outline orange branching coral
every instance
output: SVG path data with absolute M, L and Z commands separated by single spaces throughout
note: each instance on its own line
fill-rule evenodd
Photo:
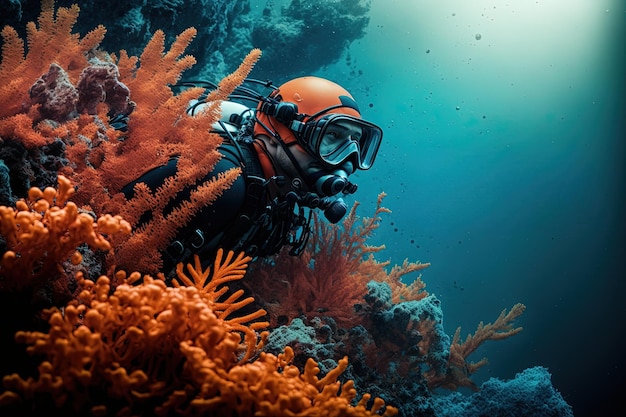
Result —
M 23 114 L 30 107 L 29 90 L 38 78 L 47 71 L 50 64 L 55 63 L 66 70 L 72 83 L 76 83 L 82 70 L 88 65 L 86 54 L 94 49 L 103 39 L 107 29 L 100 25 L 81 39 L 79 35 L 70 33 L 78 17 L 79 9 L 75 4 L 69 8 L 59 8 L 55 13 L 53 0 L 43 0 L 41 13 L 38 20 L 38 26 L 33 22 L 28 22 L 27 29 L 28 52 L 25 56 L 24 42 L 13 27 L 7 26 L 2 30 L 3 44 L 0 68 L 0 136 L 19 140 L 27 146 L 40 146 L 54 138 L 32 134 L 32 125 L 33 118 L 29 117 L 31 125 L 31 129 L 16 129 L 15 126 L 23 126 L 27 121 Z
M 195 59 L 191 56 L 181 56 L 195 36 L 196 32 L 195 28 L 189 28 L 181 33 L 172 44 L 168 52 L 164 50 L 165 34 L 158 30 L 146 46 L 139 61 L 141 65 L 135 68 L 122 67 L 129 73 L 120 73 L 120 78 L 131 91 L 131 97 L 136 106 L 128 122 L 128 138 L 122 142 L 108 144 L 105 152 L 110 156 L 98 170 L 103 179 L 103 185 L 112 190 L 112 195 L 150 169 L 164 164 L 174 155 L 187 155 L 201 139 L 204 146 L 198 149 L 207 149 L 209 155 L 202 154 L 212 166 L 218 158 L 216 148 L 220 141 L 219 137 L 207 137 L 213 120 L 185 116 L 185 111 L 190 100 L 198 97 L 203 89 L 190 89 L 175 97 L 170 86 L 178 81 L 183 71 L 195 64 Z M 190 130 L 198 129 L 193 132 L 188 132 L 184 124 L 190 124 Z M 102 206 L 95 201 L 96 206 Z
M 91 215 L 79 212 L 77 205 L 69 200 L 74 192 L 74 188 L 67 178 L 58 176 L 58 190 L 50 187 L 43 190 L 34 187 L 30 189 L 28 199 L 18 201 L 15 208 L 0 206 L 0 233 L 7 243 L 8 250 L 4 253 L 0 262 L 0 290 L 16 290 L 41 284 L 43 280 L 51 280 L 61 272 L 61 264 L 71 257 L 74 264 L 80 263 L 82 257 L 75 249 L 84 243 L 88 244 L 93 250 L 111 250 L 110 236 L 130 233 L 130 225 L 119 216 L 104 215 L 95 222 Z
M 411 273 L 420 271 L 430 266 L 431 263 L 409 262 L 406 258 L 401 265 L 394 265 L 388 275 L 374 278 L 375 280 L 387 282 L 390 286 L 392 291 L 392 303 L 395 304 L 406 301 L 418 301 L 428 296 L 428 292 L 424 290 L 426 285 L 422 280 L 420 275 L 411 282 L 411 284 L 406 284 L 400 280 L 402 277 Z
M 240 173 L 240 169 L 232 169 L 216 176 L 191 190 L 189 199 L 179 204 L 169 212 L 167 208 L 183 189 L 191 187 L 199 181 L 208 176 L 220 157 L 217 148 L 222 140 L 219 135 L 208 133 L 212 125 L 219 117 L 218 105 L 214 105 L 206 112 L 197 117 L 188 116 L 184 111 L 191 97 L 199 95 L 195 88 L 191 94 L 183 93 L 178 96 L 172 96 L 168 86 L 157 84 L 157 88 L 168 88 L 169 94 L 155 93 L 164 100 L 157 105 L 150 89 L 136 96 L 137 108 L 129 123 L 129 137 L 120 147 L 112 158 L 106 158 L 98 170 L 110 192 L 114 193 L 148 166 L 155 166 L 176 155 L 176 175 L 168 178 L 156 191 L 141 183 L 135 185 L 133 198 L 127 202 L 119 195 L 113 197 L 106 211 L 118 212 L 136 226 L 146 211 L 153 212 L 152 220 L 139 226 L 136 233 L 115 253 L 119 256 L 112 262 L 120 267 L 131 266 L 142 271 L 157 272 L 162 266 L 159 254 L 173 238 L 180 227 L 186 224 L 199 210 L 212 202 L 235 181 Z M 152 44 L 145 48 L 149 58 L 138 70 L 136 79 L 162 71 L 168 76 L 156 81 L 163 82 L 171 81 L 172 66 L 180 71 L 183 67 L 166 53 L 162 59 L 151 56 L 160 54 L 162 40 L 158 38 L 156 53 Z M 260 56 L 260 50 L 252 50 L 238 69 L 219 84 L 218 95 L 209 96 L 208 100 L 216 103 L 225 98 L 245 79 Z M 184 32 L 172 47 L 179 55 L 182 43 L 190 41 L 189 32 Z M 143 100 L 150 111 L 143 110 Z M 136 81 L 128 82 L 132 89 Z
M 275 264 L 261 267 L 250 280 L 250 284 L 265 302 L 273 320 L 282 315 L 291 319 L 303 313 L 309 317 L 323 315 L 333 317 L 339 324 L 352 326 L 359 323 L 352 306 L 357 303 L 361 303 L 366 292 L 366 284 L 371 280 L 388 282 L 392 289 L 395 300 L 418 300 L 426 296 L 423 282 L 418 278 L 415 283 L 408 286 L 400 281 L 401 276 L 426 268 L 431 264 L 405 262 L 400 266 L 394 266 L 389 274 L 385 269 L 389 262 L 379 262 L 375 260 L 373 254 L 382 250 L 385 246 L 370 246 L 366 242 L 378 227 L 381 220 L 380 215 L 390 211 L 381 206 L 385 194 L 381 193 L 378 198 L 378 203 L 373 217 L 360 219 L 356 214 L 358 203 L 354 205 L 341 226 L 328 224 L 315 217 L 314 230 L 307 247 L 300 257 L 278 256 L 275 260 Z
M 266 322 L 255 322 L 246 326 L 242 324 L 251 322 L 267 314 L 265 310 L 261 309 L 249 314 L 228 318 L 234 312 L 240 310 L 254 302 L 254 297 L 248 297 L 239 301 L 244 292 L 240 289 L 234 292 L 225 300 L 217 302 L 220 297 L 229 291 L 229 287 L 222 284 L 242 279 L 246 272 L 248 263 L 251 259 L 242 252 L 233 260 L 234 253 L 230 250 L 222 263 L 223 251 L 220 247 L 216 255 L 212 277 L 209 281 L 210 267 L 203 271 L 200 259 L 196 254 L 194 258 L 195 265 L 188 264 L 187 268 L 191 278 L 184 273 L 183 264 L 179 263 L 176 270 L 177 276 L 172 282 L 175 287 L 192 286 L 201 291 L 210 301 L 212 310 L 219 319 L 227 321 L 232 329 L 243 333 L 245 337 L 245 342 L 248 347 L 241 361 L 246 361 L 252 357 L 256 338 L 255 330 L 266 328 L 270 324 Z
M 460 335 L 461 327 L 457 328 L 450 347 L 450 355 L 448 360 L 447 371 L 445 374 L 437 374 L 432 370 L 428 371 L 425 376 L 428 381 L 429 387 L 433 389 L 439 387 L 455 390 L 459 387 L 468 387 L 475 390 L 478 389 L 473 381 L 470 380 L 470 376 L 487 363 L 487 359 L 483 358 L 478 362 L 467 362 L 466 359 L 471 354 L 484 342 L 488 340 L 501 340 L 514 335 L 522 331 L 522 327 L 513 328 L 512 322 L 524 312 L 526 308 L 524 304 L 516 303 L 507 314 L 506 309 L 504 309 L 494 323 L 490 323 L 486 325 L 480 322 L 474 335 L 469 334 L 463 343 L 460 343 Z
M 255 337 L 243 340 L 239 333 L 247 321 L 263 315 L 263 311 L 243 317 L 227 320 L 222 319 L 243 306 L 234 295 L 218 303 L 225 291 L 208 291 L 193 287 L 167 287 L 163 281 L 134 273 L 127 277 L 125 272 L 119 271 L 115 279 L 122 282 L 111 295 L 111 281 L 104 275 L 94 282 L 78 276 L 82 289 L 76 301 L 67 305 L 62 312 L 55 309 L 48 310 L 50 329 L 49 333 L 35 332 L 18 332 L 16 340 L 29 344 L 28 353 L 45 355 L 46 359 L 39 367 L 39 378 L 23 379 L 17 375 L 5 376 L 4 383 L 8 390 L 0 398 L 0 404 L 19 399 L 36 404 L 50 393 L 59 409 L 93 410 L 105 408 L 104 396 L 126 403 L 129 410 L 151 404 L 157 399 L 163 400 L 174 391 L 187 389 L 188 379 L 178 373 L 186 358 L 179 347 L 182 342 L 201 347 L 219 368 L 227 370 L 252 354 L 246 352 L 256 349 L 256 330 L 266 327 L 267 323 L 254 323 L 245 329 Z M 240 256 L 233 265 L 221 267 L 213 276 L 216 281 L 222 283 L 239 278 L 231 272 L 245 267 Z M 101 388 L 103 398 L 91 397 L 86 392 Z M 205 273 L 190 266 L 189 270 L 198 275 Z M 241 344 L 249 343 L 253 344 L 242 352 Z M 189 277 L 181 275 L 180 279 L 184 281 Z M 129 284 L 140 281 L 137 285 Z

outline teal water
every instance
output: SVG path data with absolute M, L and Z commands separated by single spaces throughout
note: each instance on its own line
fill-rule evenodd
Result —
M 526 367 L 543 364 L 553 375 L 553 383 L 574 408 L 575 416 L 592 415 L 623 392 L 624 290 L 626 246 L 625 210 L 626 108 L 624 101 L 626 4 L 618 0 L 477 1 L 374 0 L 367 35 L 350 46 L 349 58 L 318 73 L 341 81 L 365 108 L 365 116 L 385 128 L 384 145 L 373 169 L 359 175 L 357 200 L 363 202 L 362 213 L 369 216 L 378 192 L 386 191 L 385 205 L 392 210 L 374 239 L 387 245 L 384 255 L 397 264 L 406 258 L 433 264 L 422 273 L 428 289 L 442 300 L 448 334 L 462 325 L 462 336 L 474 331 L 479 321 L 493 322 L 501 310 L 521 301 L 529 307 L 519 321 L 524 332 L 504 341 L 488 342 L 470 358 L 489 357 L 490 365 L 476 375 L 478 382 L 491 376 L 510 378 Z

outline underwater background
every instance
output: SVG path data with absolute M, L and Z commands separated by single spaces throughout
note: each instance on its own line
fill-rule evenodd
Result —
M 91 29 L 101 22 L 108 30 L 104 50 L 143 49 L 148 30 L 128 31 L 130 9 L 138 22 L 147 19 L 135 6 L 141 3 L 182 10 L 174 22 L 167 13 L 154 13 L 152 27 L 167 30 L 163 23 L 171 20 L 170 37 L 195 24 L 201 7 L 210 4 L 225 17 L 204 27 L 189 52 L 200 62 L 190 76 L 216 81 L 235 67 L 249 50 L 248 41 L 265 52 L 251 76 L 280 83 L 292 77 L 311 74 L 326 77 L 346 87 L 361 105 L 364 118 L 384 127 L 384 142 L 373 169 L 357 174 L 358 192 L 348 200 L 362 202 L 362 213 L 372 213 L 381 190 L 388 194 L 383 205 L 391 209 L 371 243 L 387 245 L 378 258 L 400 263 L 406 258 L 431 263 L 421 274 L 429 292 L 441 299 L 447 334 L 461 326 L 463 335 L 475 330 L 477 321 L 492 321 L 501 310 L 521 301 L 528 307 L 516 323 L 525 329 L 515 337 L 482 345 L 473 358 L 488 357 L 490 362 L 471 378 L 479 384 L 491 377 L 510 379 L 528 367 L 547 366 L 554 385 L 577 415 L 622 415 L 625 408 L 618 398 L 626 389 L 624 355 L 626 268 L 625 174 L 626 140 L 625 70 L 626 6 L 622 0 L 524 0 L 512 1 L 396 0 L 300 2 L 296 1 L 248 1 L 131 2 L 110 4 L 105 13 L 100 2 L 56 1 L 60 7 L 78 2 L 82 10 L 78 24 Z M 23 1 L 20 7 L 20 22 L 35 20 L 40 10 L 39 1 Z M 333 13 L 355 11 L 339 21 Z
M 623 414 L 626 406 L 618 399 L 625 391 L 624 371 L 626 250 L 625 195 L 626 127 L 625 80 L 626 3 L 618 0 L 467 1 L 373 0 L 367 34 L 349 48 L 353 63 L 363 73 L 352 79 L 340 63 L 320 73 L 349 83 L 346 87 L 358 95 L 357 102 L 373 103 L 365 115 L 385 128 L 384 145 L 373 169 L 359 176 L 357 200 L 372 199 L 380 189 L 388 193 L 387 204 L 393 213 L 376 238 L 387 245 L 387 255 L 397 261 L 408 257 L 433 264 L 422 273 L 428 288 L 440 298 L 445 312 L 444 325 L 449 332 L 459 325 L 469 331 L 473 321 L 490 316 L 517 301 L 528 306 L 520 321 L 525 331 L 505 341 L 484 344 L 476 356 L 488 356 L 490 364 L 474 376 L 510 378 L 526 367 L 543 364 L 552 374 L 552 381 L 578 416 Z

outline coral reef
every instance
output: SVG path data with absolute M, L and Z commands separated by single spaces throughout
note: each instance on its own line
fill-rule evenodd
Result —
M 201 270 L 199 259 L 188 277 L 179 266 L 173 288 L 146 275 L 138 284 L 139 273 L 127 275 L 120 270 L 112 280 L 104 276 L 90 281 L 83 271 L 70 272 L 67 265 L 50 276 L 48 264 L 55 266 L 68 250 L 75 253 L 71 264 L 81 264 L 82 257 L 75 246 L 81 243 L 72 235 L 32 233 L 27 223 L 15 225 L 12 218 L 29 219 L 8 207 L 2 219 L 2 235 L 9 249 L 4 254 L 2 281 L 10 286 L 21 282 L 13 273 L 18 266 L 68 290 L 71 286 L 62 279 L 75 275 L 78 295 L 65 306 L 58 299 L 42 314 L 50 327 L 24 324 L 24 328 L 41 326 L 43 331 L 17 331 L 16 339 L 29 345 L 28 352 L 46 358 L 34 371 L 25 362 L 2 364 L 2 369 L 23 365 L 31 376 L 23 378 L 16 373 L 4 377 L 5 390 L 1 402 L 11 413 L 14 407 L 29 415 L 47 411 L 50 406 L 75 413 L 102 414 L 152 409 L 163 415 L 186 404 L 189 414 L 206 409 L 234 410 L 233 395 L 241 392 L 245 372 L 259 376 L 259 364 L 271 365 L 273 378 L 265 378 L 262 390 L 250 386 L 259 402 L 245 402 L 249 414 L 265 409 L 269 415 L 289 414 L 289 409 L 317 414 L 372 415 L 386 408 L 386 415 L 394 415 L 394 409 L 366 394 L 361 402 L 350 405 L 356 394 L 350 382 L 341 383 L 335 378 L 348 366 L 346 357 L 321 380 L 315 362 L 310 360 L 303 372 L 288 364 L 293 356 L 288 349 L 279 358 L 264 353 L 258 362 L 248 363 L 258 348 L 256 331 L 268 325 L 264 322 L 246 323 L 265 314 L 261 309 L 249 314 L 235 314 L 253 302 L 251 296 L 240 300 L 243 291 L 237 291 L 223 300 L 216 300 L 229 290 L 219 285 L 242 277 L 248 258 L 239 257 L 225 268 L 216 259 L 213 282 L 205 283 L 209 271 Z M 84 192 L 87 187 L 79 174 L 90 169 L 96 178 L 108 158 L 130 153 L 140 144 L 142 123 L 148 123 L 156 112 L 165 127 L 161 139 L 175 139 L 167 151 L 180 150 L 181 169 L 205 161 L 192 159 L 207 154 L 217 160 L 216 141 L 212 142 L 213 152 L 194 153 L 197 149 L 183 149 L 194 141 L 184 133 L 205 130 L 218 114 L 214 108 L 199 124 L 190 118 L 180 120 L 185 104 L 197 91 L 174 97 L 168 87 L 193 60 L 178 58 L 195 33 L 188 29 L 165 54 L 162 33 L 157 33 L 142 55 L 142 67 L 135 67 L 136 59 L 121 53 L 118 61 L 120 72 L 111 64 L 88 65 L 77 79 L 64 69 L 63 59 L 58 59 L 34 85 L 25 104 L 0 120 L 6 140 L 36 151 L 61 139 L 71 163 L 62 171 L 78 181 L 77 191 L 72 183 L 59 174 L 59 190 L 30 188 L 29 194 L 35 211 L 54 211 L 50 224 L 61 228 L 65 219 L 87 225 L 92 216 L 80 212 L 76 203 L 66 201 L 71 196 L 85 203 Z M 39 32 L 33 24 L 28 36 L 50 30 L 69 43 L 80 43 L 78 36 L 69 35 L 78 8 L 60 9 L 56 15 L 51 2 L 44 2 Z M 260 54 L 255 50 L 236 73 L 224 79 L 209 101 L 217 101 L 227 96 L 247 74 Z M 132 114 L 124 140 L 108 126 L 107 118 L 136 109 L 142 109 Z M 6 31 L 3 67 L 18 55 L 24 44 L 11 31 Z M 181 368 L 196 376 L 198 390 L 205 389 L 209 398 L 195 397 L 187 382 L 177 386 L 175 380 Z M 51 262 L 41 262 L 26 255 L 41 249 L 38 245 L 48 235 L 50 248 L 62 242 L 61 250 L 49 252 Z M 130 225 L 119 217 L 105 216 L 98 223 L 99 230 L 115 236 L 115 221 L 127 233 Z M 129 249 L 85 233 L 78 234 L 97 250 Z M 214 372 L 216 361 L 224 363 L 224 369 L 240 365 L 229 378 L 218 372 L 215 376 L 216 389 L 207 384 L 207 368 Z M 49 223 L 46 216 L 31 222 L 38 226 Z M 94 198 L 86 201 L 102 212 L 105 205 L 94 204 Z M 3 181 L 7 193 L 11 191 L 10 181 Z M 137 102 L 128 101 L 131 88 Z M 84 231 L 70 222 L 69 229 Z M 28 206 L 18 201 L 20 212 Z M 3 298 L 10 287 L 2 286 Z M 225 260 L 226 265 L 233 259 L 231 253 Z M 185 145 L 176 149 L 176 139 Z M 228 397 L 215 396 L 221 390 Z M 20 312 L 19 304 L 9 307 Z M 93 194 L 104 190 L 95 186 Z M 134 191 L 141 196 L 141 185 Z M 27 54 L 24 62 L 35 58 Z M 183 223 L 179 215 L 172 220 Z M 28 141 L 30 135 L 40 141 Z M 247 413 L 239 407 L 239 416 Z M 191 363 L 201 353 L 197 364 Z M 279 380 L 294 379 L 286 384 Z M 203 308 L 199 299 L 209 307 Z
M 406 373 L 414 372 L 419 375 L 427 369 L 434 374 L 446 373 L 447 363 L 449 352 L 450 340 L 443 328 L 443 315 L 440 302 L 433 294 L 421 299 L 396 303 L 391 302 L 388 284 L 371 281 L 368 285 L 368 294 L 364 297 L 368 307 L 368 322 L 366 326 L 370 331 L 378 349 L 370 353 L 367 359 L 369 366 L 377 369 L 382 373 L 390 372 L 390 367 L 394 368 L 400 380 L 407 377 Z
M 261 78 L 270 77 L 280 77 L 283 73 L 277 63 L 281 66 L 287 63 L 291 73 L 302 74 L 309 73 L 313 70 L 338 61 L 353 41 L 362 37 L 369 22 L 368 15 L 370 2 L 361 0 L 341 1 L 326 0 L 313 3 L 299 0 L 292 0 L 285 6 L 279 8 L 269 3 L 263 11 L 263 18 L 256 22 L 251 33 L 252 43 L 264 51 L 268 59 L 259 65 L 257 72 Z
M 0 238 L 3 243 L 0 265 L 0 315 L 13 318 L 3 323 L 0 342 L 9 361 L 0 361 L 0 374 L 23 363 L 23 352 L 13 342 L 13 335 L 17 330 L 40 328 L 42 324 L 39 312 L 43 307 L 60 306 L 72 299 L 76 294 L 76 273 L 85 269 L 87 264 L 82 262 L 84 253 L 92 258 L 94 252 L 111 250 L 111 239 L 130 232 L 130 225 L 118 216 L 105 215 L 95 220 L 90 214 L 80 211 L 74 203 L 68 200 L 75 190 L 67 178 L 58 176 L 58 190 L 50 187 L 43 190 L 35 187 L 31 188 L 28 199 L 17 200 L 14 207 L 0 206 Z
M 6 389 L 0 396 L 0 405 L 10 412 L 22 412 L 26 415 L 44 415 L 52 405 L 58 412 L 70 412 L 74 415 L 140 415 L 152 408 L 156 415 L 170 415 L 175 412 L 185 415 L 265 415 L 269 416 L 294 415 L 305 411 L 317 415 L 359 416 L 374 415 L 385 406 L 383 400 L 375 400 L 370 411 L 366 406 L 370 395 L 353 407 L 349 403 L 357 396 L 351 382 L 339 383 L 337 378 L 347 366 L 347 357 L 322 378 L 318 378 L 319 369 L 313 360 L 308 361 L 303 373 L 290 364 L 294 354 L 288 349 L 278 357 L 264 353 L 254 362 L 247 362 L 258 348 L 256 331 L 267 327 L 267 322 L 250 322 L 265 314 L 262 309 L 250 315 L 226 318 L 247 304 L 238 300 L 241 294 L 235 293 L 222 300 L 229 288 L 219 286 L 242 277 L 250 258 L 241 256 L 234 259 L 231 251 L 223 264 L 218 259 L 210 281 L 203 286 L 210 271 L 201 269 L 199 262 L 187 266 L 191 277 L 184 274 L 182 266 L 177 270 L 179 281 L 198 285 L 167 287 L 163 281 L 135 273 L 117 272 L 115 279 L 120 282 L 111 293 L 111 280 L 104 275 L 94 282 L 79 276 L 80 294 L 61 311 L 54 308 L 46 311 L 50 328 L 48 332 L 17 332 L 16 341 L 27 344 L 29 353 L 43 356 L 37 376 L 24 379 L 17 373 L 2 378 Z M 385 415 L 394 415 L 394 407 L 386 407 Z
M 190 100 L 198 97 L 202 89 L 190 89 L 175 96 L 170 87 L 196 62 L 192 56 L 181 56 L 197 32 L 193 27 L 181 33 L 165 52 L 165 33 L 157 30 L 140 57 L 130 57 L 122 50 L 118 58 L 94 49 L 101 41 L 106 30 L 101 25 L 83 38 L 71 33 L 78 16 L 78 7 L 54 9 L 54 2 L 44 0 L 38 26 L 29 22 L 27 33 L 28 53 L 24 56 L 24 42 L 13 28 L 7 26 L 2 33 L 4 39 L 0 78 L 4 83 L 0 90 L 0 137 L 33 150 L 49 144 L 61 142 L 68 160 L 59 170 L 77 185 L 75 200 L 79 206 L 87 206 L 96 213 L 115 213 L 123 216 L 136 230 L 128 239 L 117 241 L 120 250 L 110 253 L 108 269 L 124 268 L 133 263 L 134 268 L 154 274 L 162 269 L 160 254 L 181 226 L 228 188 L 240 173 L 234 169 L 211 179 L 208 175 L 221 156 L 217 150 L 222 138 L 208 133 L 219 114 L 216 105 L 198 117 L 187 116 L 184 111 Z M 155 191 L 142 184 L 136 184 L 132 198 L 128 202 L 120 190 L 150 169 L 164 164 L 175 157 L 177 172 Z M 236 72 L 223 80 L 219 88 L 206 99 L 215 102 L 225 98 L 249 73 L 261 54 L 253 49 Z M 124 136 L 109 123 L 108 119 L 131 114 Z M 204 185 L 195 188 L 182 203 L 175 198 L 202 178 Z M 139 222 L 146 212 L 154 213 L 149 221 Z
M 194 27 L 199 29 L 197 41 L 188 51 L 203 64 L 192 70 L 191 76 L 197 76 L 200 71 L 206 69 L 214 79 L 220 79 L 238 66 L 241 58 L 241 50 L 252 50 L 252 45 L 246 33 L 250 31 L 251 19 L 250 0 L 153 0 L 148 2 L 140 0 L 132 0 L 114 3 L 102 0 L 83 0 L 79 3 L 81 11 L 80 19 L 75 26 L 77 33 L 83 33 L 103 22 L 107 28 L 107 35 L 101 44 L 102 48 L 109 51 L 114 51 L 121 45 L 126 45 L 130 55 L 140 55 L 143 47 L 151 38 L 156 27 L 163 30 L 169 38 L 179 34 L 181 28 Z M 34 20 L 37 16 L 31 7 L 25 7 L 22 14 L 24 21 Z M 57 5 L 67 7 L 76 2 L 72 0 L 56 0 Z M 16 26 L 18 19 L 7 20 L 3 23 Z M 241 36 L 232 35 L 240 32 Z
M 300 258 L 280 255 L 263 264 L 248 266 L 248 256 L 219 252 L 212 267 L 203 269 L 201 260 L 175 267 L 175 279 L 165 281 L 158 250 L 195 211 L 210 204 L 239 174 L 238 169 L 215 179 L 206 177 L 219 157 L 220 138 L 207 132 L 218 115 L 216 103 L 201 117 L 189 118 L 183 110 L 201 91 L 192 88 L 175 96 L 170 88 L 196 60 L 184 54 L 197 32 L 190 27 L 166 47 L 166 33 L 156 30 L 139 58 L 124 51 L 112 56 L 96 48 L 106 33 L 102 25 L 82 37 L 71 32 L 78 17 L 77 6 L 55 10 L 53 1 L 44 0 L 38 22 L 27 25 L 28 53 L 16 29 L 5 28 L 0 69 L 0 141 L 0 175 L 2 258 L 0 265 L 0 314 L 16 318 L 0 332 L 4 352 L 0 367 L 4 390 L 0 394 L 0 411 L 5 415 L 48 415 L 50 410 L 73 415 L 322 415 L 335 416 L 401 415 L 424 416 L 447 415 L 434 389 L 477 388 L 470 377 L 486 361 L 468 362 L 468 358 L 484 341 L 506 339 L 522 330 L 512 324 L 525 309 L 521 303 L 502 313 L 493 324 L 482 325 L 461 344 L 459 328 L 452 339 L 444 333 L 441 305 L 417 275 L 408 286 L 401 279 L 430 265 L 406 260 L 399 266 L 374 258 L 383 248 L 366 244 L 386 210 L 381 193 L 373 217 L 358 217 L 356 203 L 342 224 L 330 225 L 316 219 L 308 246 Z M 158 189 L 136 183 L 130 201 L 124 205 L 120 190 L 139 174 L 174 158 L 179 172 Z M 238 70 L 223 80 L 207 102 L 219 103 L 248 75 L 259 58 L 260 50 L 252 50 Z M 515 394 L 515 382 L 497 389 L 490 381 L 465 409 L 493 411 L 487 397 Z M 532 381 L 543 381 L 537 394 L 547 402 L 556 397 L 545 374 L 535 373 Z M 179 203 L 173 198 L 200 179 L 208 185 Z M 309 7 L 294 0 L 287 9 L 296 18 Z M 356 8 L 362 18 L 368 7 L 355 0 L 341 5 Z M 178 1 L 160 5 L 167 15 L 179 7 Z M 526 399 L 528 416 L 542 407 Z M 58 189 L 41 187 L 58 182 Z M 123 120 L 123 130 L 113 120 Z

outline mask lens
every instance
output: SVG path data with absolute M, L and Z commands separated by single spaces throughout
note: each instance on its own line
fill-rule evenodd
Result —
M 377 126 L 365 121 L 350 116 L 338 114 L 332 114 L 313 122 L 305 132 L 304 137 L 307 147 L 325 163 L 332 166 L 338 166 L 348 159 L 354 159 L 355 165 L 360 169 L 369 169 L 373 163 L 382 139 L 382 130 Z
M 345 121 L 340 121 L 336 123 L 330 123 L 327 127 L 321 139 L 319 150 L 320 156 L 325 159 L 333 159 L 333 155 L 338 153 L 346 147 L 350 147 L 353 142 L 358 144 L 358 142 L 362 135 L 361 127 L 352 123 Z
M 382 139 L 382 131 L 378 126 L 368 123 L 368 126 L 364 126 L 363 130 L 363 134 L 359 142 L 359 163 L 358 161 L 359 168 L 365 170 L 371 167 L 377 155 Z

